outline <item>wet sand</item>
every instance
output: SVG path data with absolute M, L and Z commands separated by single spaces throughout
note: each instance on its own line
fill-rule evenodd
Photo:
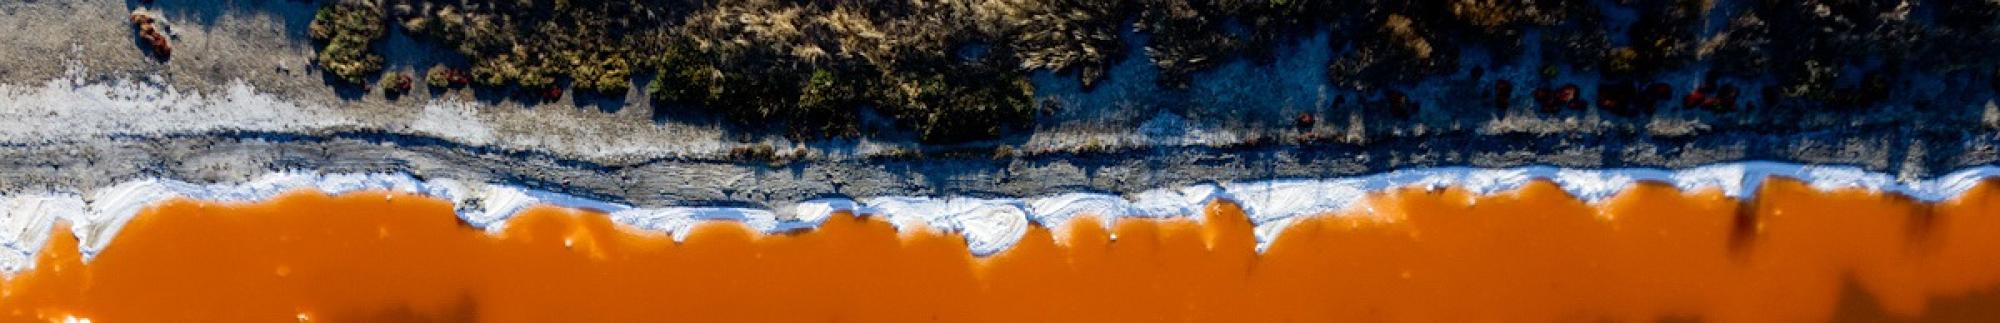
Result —
M 172 200 L 135 217 L 108 249 L 86 264 L 77 253 L 75 236 L 60 228 L 33 268 L 0 285 L 0 315 L 25 322 L 88 318 L 96 322 L 382 322 L 891 321 L 1648 321 L 1689 319 L 1718 322 L 1933 320 L 2000 320 L 2000 193 L 1989 182 L 1954 200 L 1931 204 L 1857 190 L 1819 192 L 1797 181 L 1768 180 L 1753 204 L 1741 204 L 1715 191 L 1681 192 L 1665 185 L 1641 184 L 1597 206 L 1579 202 L 1545 181 L 1503 194 L 1480 197 L 1458 189 L 1405 189 L 1373 195 L 1365 209 L 1300 220 L 1260 255 L 1242 212 L 1228 202 L 1211 204 L 1202 221 L 1122 219 L 1112 228 L 1075 220 L 1054 231 L 1036 227 L 1017 246 L 991 257 L 973 257 L 957 235 L 921 230 L 902 231 L 872 218 L 837 215 L 815 230 L 766 236 L 732 223 L 707 223 L 679 244 L 664 234 L 623 228 L 597 212 L 546 207 L 530 209 L 493 234 L 460 223 L 444 200 L 377 192 L 334 196 L 300 191 L 254 205 Z

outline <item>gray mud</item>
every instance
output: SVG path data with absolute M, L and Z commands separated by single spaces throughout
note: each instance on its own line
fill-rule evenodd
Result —
M 1941 136 L 1889 131 L 1861 131 L 1800 136 L 1724 136 L 1731 139 L 1663 140 L 1640 138 L 1548 140 L 1518 140 L 1475 137 L 1449 139 L 1429 138 L 1426 143 L 1358 146 L 1331 145 L 1234 149 L 1173 148 L 1117 154 L 994 159 L 983 157 L 806 161 L 771 164 L 691 159 L 659 159 L 626 164 L 601 164 L 544 153 L 466 146 L 435 139 L 363 133 L 316 137 L 281 134 L 235 133 L 165 137 L 140 137 L 88 142 L 9 146 L 0 155 L 0 191 L 65 191 L 106 186 L 134 178 L 161 177 L 200 182 L 241 182 L 272 171 L 309 170 L 332 173 L 363 172 L 405 172 L 421 177 L 486 181 L 511 184 L 648 207 L 681 205 L 778 206 L 818 197 L 864 197 L 889 195 L 948 196 L 1032 196 L 1084 191 L 1126 194 L 1175 185 L 1267 179 L 1339 177 L 1410 167 L 1444 166 L 1506 167 L 1540 165 L 1589 168 L 1618 167 L 1679 168 L 1726 161 L 1773 160 L 1854 165 L 1915 179 L 1967 166 L 1993 163 L 2000 156 L 1991 135 Z

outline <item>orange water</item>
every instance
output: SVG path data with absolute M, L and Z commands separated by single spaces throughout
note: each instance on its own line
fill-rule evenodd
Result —
M 1238 321 L 1647 321 L 1689 319 L 1720 322 L 1770 322 L 1889 319 L 2000 320 L 2000 196 L 1989 183 L 1955 200 L 1930 205 L 1861 191 L 1817 192 L 1795 181 L 1768 181 L 1755 205 L 1743 205 L 1714 191 L 1684 193 L 1662 185 L 1640 185 L 1594 207 L 1571 199 L 1550 183 L 1537 182 L 1515 192 L 1475 198 L 1465 190 L 1399 190 L 1370 196 L 1373 213 L 1318 217 L 1293 224 L 1264 254 L 1255 253 L 1251 227 L 1235 207 L 1223 202 L 1208 207 L 1206 225 L 1187 220 L 1122 220 L 1108 230 L 1090 221 L 1073 221 L 1060 239 L 1036 227 L 1014 248 L 987 258 L 974 258 L 956 235 L 918 230 L 899 232 L 880 220 L 838 215 L 814 231 L 766 236 L 732 223 L 706 223 L 680 244 L 661 234 L 624 228 L 593 212 L 548 207 L 528 209 L 495 235 L 461 224 L 441 200 L 378 192 L 329 196 L 303 191 L 253 205 L 180 200 L 163 203 L 136 217 L 98 258 L 83 264 L 68 229 L 58 229 L 33 270 L 9 278 L 0 289 L 0 313 L 9 321 L 46 321 L 78 316 L 98 322 L 330 322 L 987 321 L 995 322 Z

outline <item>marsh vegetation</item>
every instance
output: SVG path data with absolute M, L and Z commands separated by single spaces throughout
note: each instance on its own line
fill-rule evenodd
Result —
M 1598 108 L 1620 114 L 1643 114 L 1680 96 L 1684 105 L 1722 111 L 1749 105 L 1792 109 L 1860 107 L 1880 102 L 1913 74 L 1993 70 L 2000 39 L 2000 3 L 1976 0 L 1883 1 L 1867 0 L 1764 0 L 1721 4 L 1705 0 L 1396 1 L 1247 0 L 715 1 L 673 0 L 342 0 L 327 2 L 310 25 L 321 68 L 337 79 L 359 84 L 382 70 L 383 58 L 372 49 L 390 27 L 449 48 L 466 58 L 464 66 L 436 66 L 423 75 L 432 87 L 470 85 L 513 88 L 560 97 L 563 89 L 623 96 L 638 82 L 645 96 L 670 109 L 703 109 L 745 126 L 766 128 L 808 138 L 861 136 L 866 115 L 881 115 L 926 143 L 992 139 L 1032 125 L 1038 114 L 1054 108 L 1037 102 L 1027 74 L 1044 69 L 1075 79 L 1087 88 L 1102 82 L 1115 61 L 1136 50 L 1160 71 L 1159 86 L 1182 89 L 1193 74 L 1231 60 L 1270 61 L 1278 48 L 1316 30 L 1331 30 L 1327 43 L 1337 53 L 1325 67 L 1330 83 L 1381 102 L 1402 102 L 1400 89 L 1427 79 L 1470 73 L 1475 80 L 1487 66 L 1468 65 L 1465 55 L 1475 50 L 1499 63 L 1537 51 L 1545 78 L 1578 70 L 1604 76 L 1594 93 L 1579 93 L 1573 84 L 1486 79 L 1487 99 L 1503 110 L 1515 94 L 1534 94 L 1543 111 Z M 1655 79 L 1661 73 L 1697 66 L 1707 71 L 1701 84 L 1677 90 Z M 1401 116 L 1418 108 L 1412 104 L 1381 104 Z M 1144 43 L 1126 41 L 1134 34 L 1148 37 Z

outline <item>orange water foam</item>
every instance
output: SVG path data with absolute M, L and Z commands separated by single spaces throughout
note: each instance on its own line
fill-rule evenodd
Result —
M 1216 321 L 1646 321 L 1688 319 L 1722 322 L 1774 322 L 1889 319 L 2000 320 L 2000 216 L 1995 185 L 1982 184 L 1956 199 L 1930 204 L 1858 190 L 1819 192 L 1797 181 L 1767 181 L 1754 204 L 1742 204 L 1713 190 L 1685 193 L 1661 184 L 1640 184 L 1595 206 L 1572 199 L 1551 183 L 1538 181 L 1513 192 L 1477 197 L 1463 190 L 1393 189 L 1367 198 L 1373 213 L 1335 214 L 1299 220 L 1260 254 L 1245 216 L 1230 202 L 1209 204 L 1203 221 L 1121 219 L 1109 230 L 1092 221 L 1070 221 L 1061 238 L 1038 226 L 1009 251 L 974 258 L 957 235 L 918 229 L 901 232 L 874 218 L 837 215 L 814 230 L 768 236 L 727 221 L 704 224 L 679 244 L 665 234 L 622 227 L 593 212 L 544 206 L 525 210 L 495 235 L 459 222 L 447 201 L 395 193 L 369 192 L 330 196 L 304 190 L 250 205 L 174 199 L 142 212 L 97 258 L 85 263 L 69 230 L 57 229 L 33 269 L 11 277 L 0 288 L 0 312 L 9 322 L 88 318 L 96 322 L 299 322 L 991 321 L 996 322 Z

